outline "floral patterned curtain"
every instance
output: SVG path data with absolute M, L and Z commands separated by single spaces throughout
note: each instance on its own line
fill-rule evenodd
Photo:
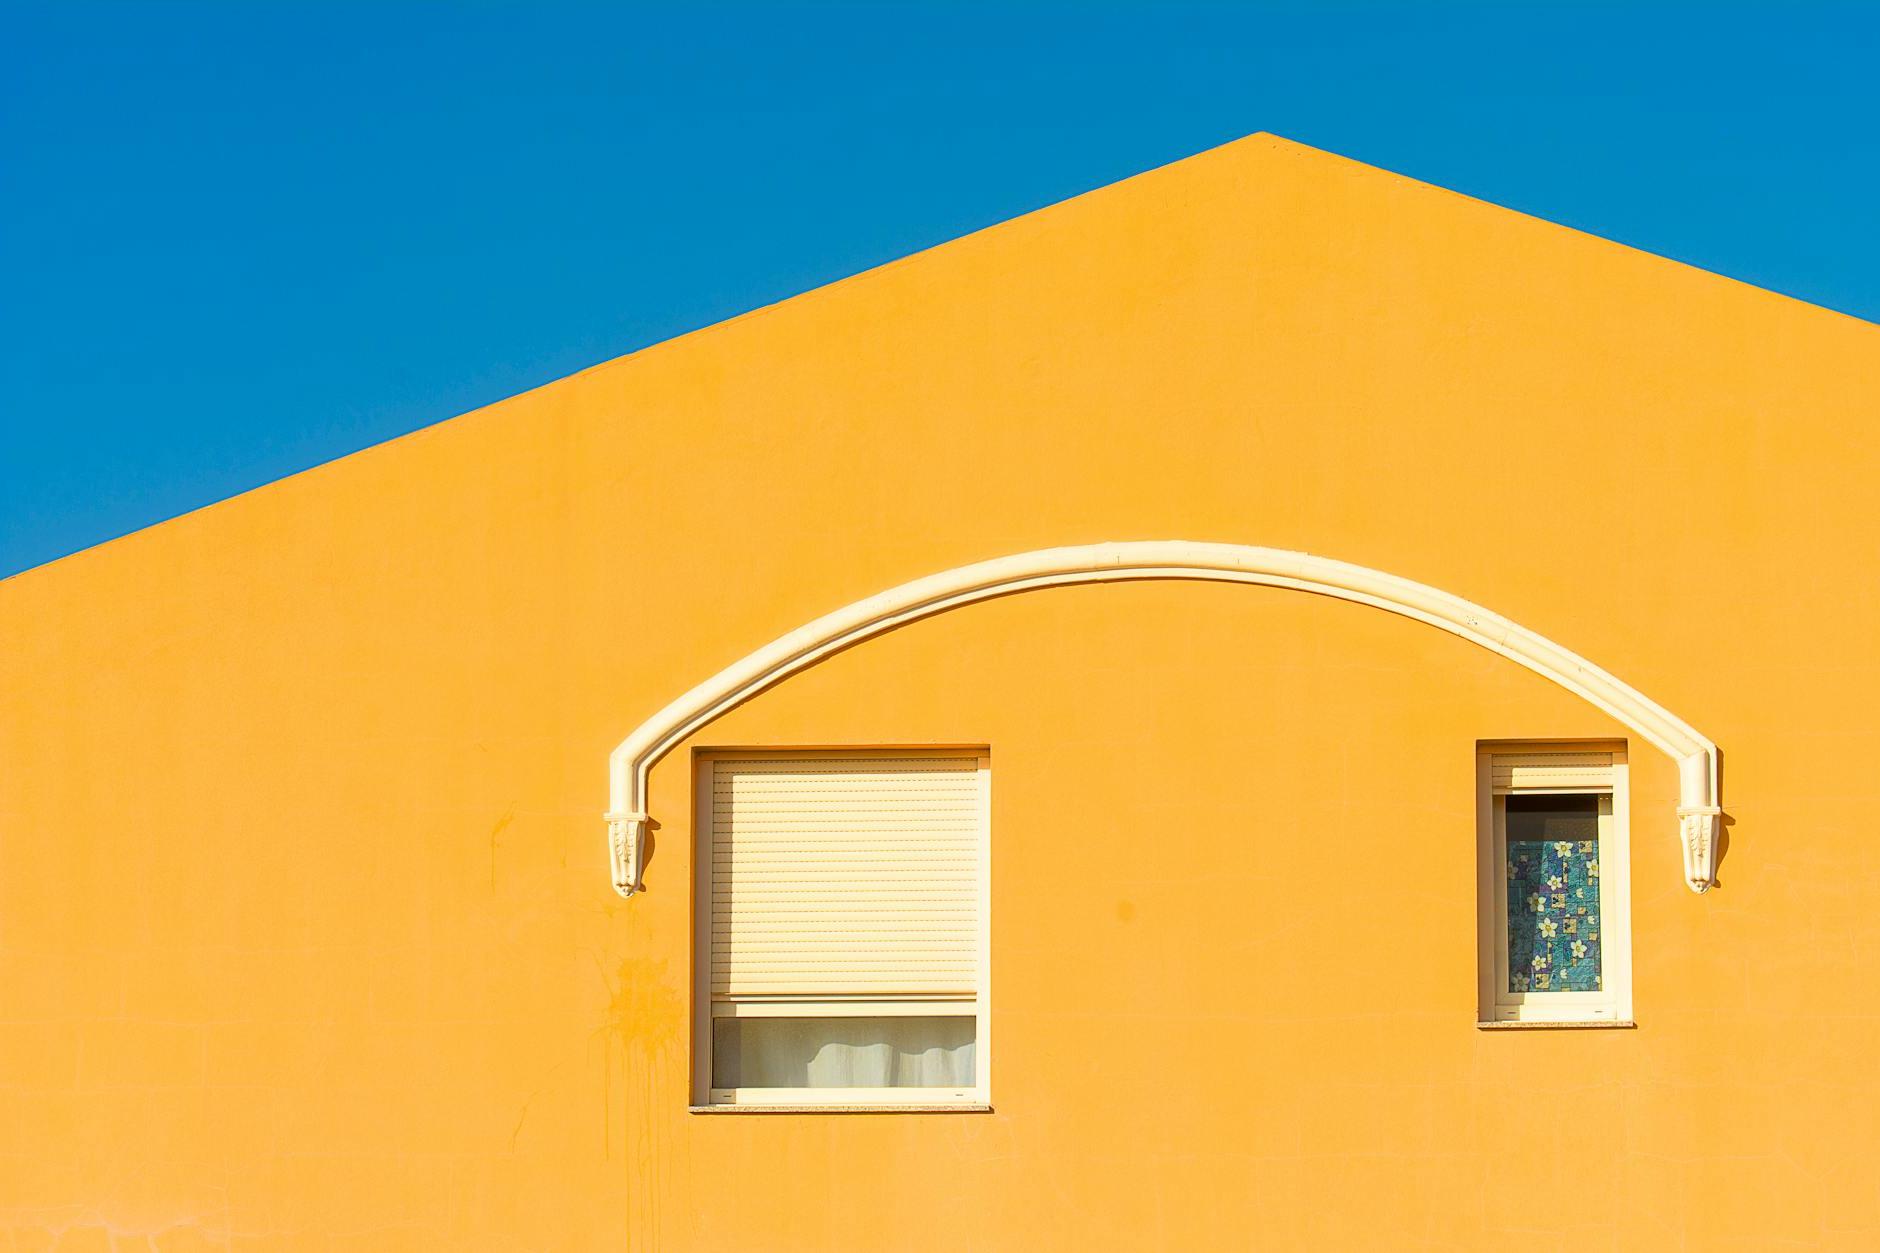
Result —
M 1559 795 L 1509 796 L 1506 816 L 1508 881 L 1507 898 L 1509 992 L 1594 991 L 1601 990 L 1598 813 L 1598 797 Z

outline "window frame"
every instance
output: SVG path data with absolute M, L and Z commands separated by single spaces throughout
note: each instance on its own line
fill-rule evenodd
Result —
M 1631 1026 L 1633 1013 L 1630 899 L 1629 776 L 1625 742 L 1524 741 L 1478 745 L 1477 762 L 1478 904 L 1478 1025 L 1485 1027 L 1532 1026 Z M 1510 991 L 1508 955 L 1506 800 L 1508 796 L 1599 796 L 1602 800 L 1599 816 L 1600 868 L 1601 991 Z M 1559 753 L 1610 753 L 1609 782 L 1601 786 L 1527 786 L 1497 794 L 1493 783 L 1497 758 Z
M 829 745 L 813 747 L 712 747 L 693 751 L 693 993 L 690 1105 L 693 1112 L 907 1112 L 986 1111 L 990 1109 L 991 1018 L 990 1014 L 991 800 L 990 752 L 986 746 L 942 746 Z M 976 758 L 979 796 L 977 957 L 974 995 L 884 994 L 876 992 L 810 997 L 782 993 L 715 999 L 711 986 L 712 856 L 712 782 L 715 764 L 723 760 L 815 760 L 830 759 Z M 848 1018 L 898 1016 L 969 1017 L 974 1020 L 974 1085 L 957 1087 L 808 1088 L 713 1087 L 715 1020 L 722 1017 Z

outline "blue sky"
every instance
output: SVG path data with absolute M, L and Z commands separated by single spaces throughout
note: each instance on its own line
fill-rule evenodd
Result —
M 730 4 L 146 3 L 0 3 L 0 575 L 12 573 L 666 338 L 1259 129 L 1283 135 L 1872 320 L 1880 314 L 1880 4 L 1435 3 Z

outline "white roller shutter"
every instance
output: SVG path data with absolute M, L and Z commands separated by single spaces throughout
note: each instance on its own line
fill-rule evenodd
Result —
M 712 995 L 977 994 L 986 825 L 986 773 L 977 755 L 945 756 L 715 759 L 709 763 L 710 985 Z
M 1492 783 L 1496 794 L 1519 791 L 1609 791 L 1613 785 L 1613 754 L 1609 752 L 1552 752 L 1548 753 L 1495 755 L 1492 759 Z

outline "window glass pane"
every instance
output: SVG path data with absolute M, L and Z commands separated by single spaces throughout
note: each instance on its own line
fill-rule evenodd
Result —
M 713 1020 L 713 1087 L 825 1088 L 969 1087 L 974 1084 L 976 1020 L 962 1016 L 930 1017 L 891 1017 L 717 1018 Z
M 1599 797 L 1594 795 L 1516 795 L 1506 798 L 1508 960 L 1509 992 L 1597 991 L 1601 989 L 1601 930 L 1599 888 Z

